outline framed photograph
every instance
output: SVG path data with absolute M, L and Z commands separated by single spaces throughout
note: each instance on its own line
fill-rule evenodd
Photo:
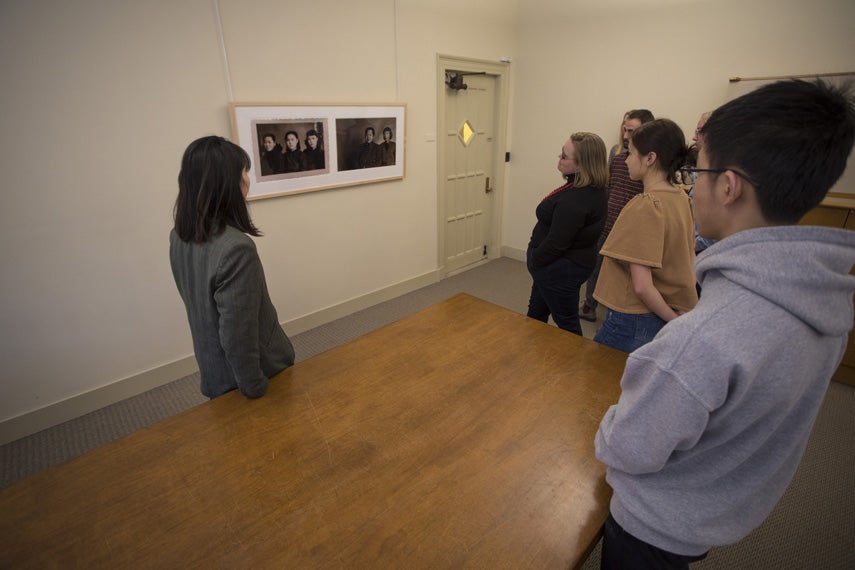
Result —
M 249 200 L 294 194 L 339 187 L 404 178 L 404 145 L 406 130 L 406 104 L 370 105 L 303 105 L 251 103 L 231 103 L 229 107 L 234 142 L 246 150 L 251 159 Z

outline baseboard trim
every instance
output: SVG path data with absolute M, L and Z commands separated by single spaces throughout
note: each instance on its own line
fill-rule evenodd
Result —
M 195 372 L 199 369 L 193 354 L 183 358 L 92 390 L 0 422 L 0 445 L 25 437 L 166 384 Z M 439 278 L 438 269 L 418 276 L 291 320 L 282 324 L 284 331 L 292 336 L 313 328 L 437 282 Z
M 295 335 L 378 304 L 411 292 L 439 281 L 439 270 L 434 270 L 416 277 L 368 293 L 291 320 L 283 323 L 283 327 L 288 335 Z
M 502 246 L 501 251 L 502 256 L 526 263 L 526 250 L 516 248 L 508 246 Z
M 193 373 L 199 369 L 194 354 L 133 376 L 118 380 L 109 384 L 9 419 L 0 423 L 0 445 L 28 436 L 43 430 L 77 418 L 107 406 L 137 395 Z

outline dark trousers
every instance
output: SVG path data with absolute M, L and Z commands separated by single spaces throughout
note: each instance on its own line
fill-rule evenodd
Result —
M 706 558 L 707 553 L 696 556 L 688 556 L 675 554 L 658 548 L 643 541 L 626 532 L 609 513 L 603 529 L 603 541 L 602 545 L 601 570 L 688 570 L 690 563 Z
M 596 248 L 598 253 L 596 263 L 586 283 L 585 305 L 591 309 L 595 309 L 598 307 L 598 303 L 593 297 L 603 260 L 603 257 L 599 253 L 605 241 L 605 237 L 601 236 L 598 240 Z
M 527 316 L 547 323 L 550 314 L 558 327 L 581 336 L 582 332 L 578 314 L 580 290 L 582 285 L 591 273 L 592 268 L 579 265 L 565 258 L 560 258 L 543 267 L 535 267 L 532 262 L 532 248 L 527 250 L 527 266 L 533 280 Z

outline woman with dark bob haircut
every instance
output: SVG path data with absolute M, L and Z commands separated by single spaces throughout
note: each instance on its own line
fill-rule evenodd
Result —
M 174 227 L 170 233 L 170 263 L 176 284 L 186 308 L 201 379 L 201 392 L 211 399 L 237 388 L 247 398 L 257 398 L 265 395 L 270 377 L 293 364 L 295 356 L 292 344 L 280 325 L 276 311 L 270 300 L 261 263 L 251 236 L 262 235 L 250 218 L 245 199 L 249 189 L 249 156 L 242 148 L 219 136 L 207 136 L 192 142 L 184 152 L 178 179 L 179 191 L 174 210 Z
M 631 134 L 626 162 L 630 178 L 643 182 L 643 192 L 630 200 L 621 212 L 601 249 L 603 262 L 594 297 L 609 309 L 605 321 L 593 340 L 629 353 L 652 340 L 667 322 L 692 309 L 698 302 L 694 271 L 694 224 L 689 200 L 685 192 L 674 183 L 677 171 L 685 163 L 688 153 L 683 132 L 677 124 L 667 119 L 658 119 L 643 124 Z

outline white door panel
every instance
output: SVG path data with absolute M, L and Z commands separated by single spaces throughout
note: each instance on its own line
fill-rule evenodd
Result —
M 492 181 L 496 116 L 496 77 L 488 75 L 465 75 L 464 80 L 468 87 L 464 90 L 445 89 L 445 135 L 444 217 L 445 223 L 443 256 L 445 273 L 449 273 L 486 258 L 488 241 L 491 234 Z

